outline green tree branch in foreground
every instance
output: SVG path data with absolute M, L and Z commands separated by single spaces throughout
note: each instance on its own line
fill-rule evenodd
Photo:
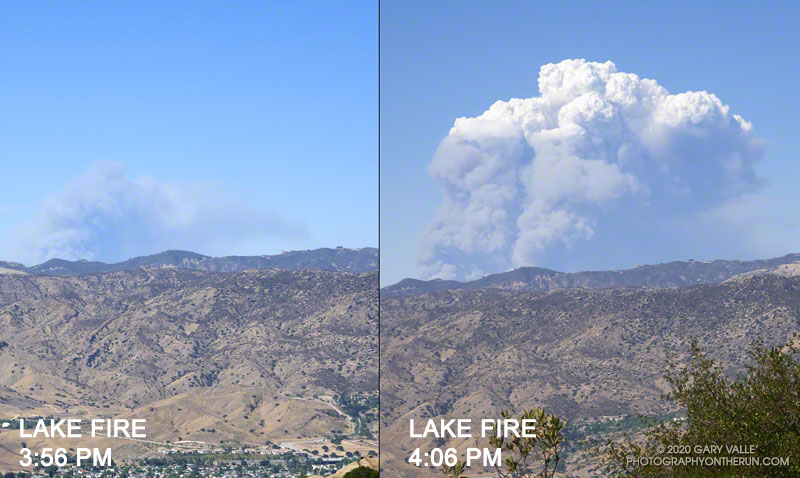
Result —
M 502 465 L 496 467 L 497 478 L 552 478 L 561 459 L 561 445 L 563 441 L 562 430 L 566 422 L 554 415 L 547 414 L 541 409 L 531 409 L 524 412 L 519 421 L 536 419 L 536 432 L 534 437 L 497 437 L 496 426 L 494 436 L 489 438 L 489 443 L 492 448 L 500 449 L 503 459 Z M 459 461 L 453 466 L 444 466 L 441 471 L 450 478 L 465 478 L 465 464 Z M 504 410 L 500 415 L 505 419 L 511 418 L 510 412 Z
M 673 390 L 666 397 L 687 411 L 686 421 L 652 423 L 639 440 L 626 436 L 622 443 L 607 442 L 605 446 L 595 450 L 602 457 L 607 475 L 614 477 L 669 478 L 694 477 L 800 477 L 800 361 L 799 336 L 783 347 L 766 348 L 762 341 L 755 341 L 748 352 L 752 362 L 737 378 L 729 378 L 715 361 L 709 358 L 693 338 L 690 344 L 690 359 L 687 366 L 681 368 L 671 356 L 666 377 Z M 669 460 L 687 458 L 684 462 L 665 464 L 656 460 L 662 458 Z M 784 462 L 765 464 L 765 459 L 783 458 Z M 746 457 L 737 463 L 731 463 L 729 457 Z M 723 460 L 703 460 L 709 457 Z

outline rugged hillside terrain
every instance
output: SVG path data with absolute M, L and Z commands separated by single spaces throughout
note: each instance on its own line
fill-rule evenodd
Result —
M 466 282 L 435 280 L 425 281 L 414 279 L 406 279 L 383 289 L 381 294 L 386 297 L 417 294 L 442 290 L 474 290 L 491 288 L 496 289 L 534 291 L 581 287 L 598 289 L 616 287 L 671 288 L 720 283 L 735 276 L 756 271 L 764 272 L 786 265 L 797 267 L 800 263 L 800 254 L 791 254 L 777 258 L 749 261 L 722 260 L 710 261 L 682 261 L 640 266 L 632 269 L 605 271 L 588 271 L 572 273 L 565 273 L 537 267 L 525 267 L 503 273 L 490 275 L 477 280 Z
M 433 447 L 433 440 L 409 439 L 408 418 L 476 418 L 497 417 L 500 409 L 520 410 L 538 405 L 565 418 L 574 425 L 608 417 L 622 417 L 634 414 L 661 415 L 673 411 L 659 396 L 668 389 L 663 377 L 667 350 L 683 357 L 690 336 L 694 336 L 733 374 L 746 364 L 746 347 L 759 336 L 769 344 L 781 343 L 800 329 L 800 278 L 767 274 L 730 280 L 721 284 L 672 289 L 561 289 L 545 292 L 523 292 L 485 289 L 473 291 L 456 290 L 381 299 L 381 354 L 382 467 L 387 476 L 411 476 L 424 471 L 402 463 L 416 446 Z
M 59 275 L 66 276 L 125 270 L 143 267 L 176 267 L 217 272 L 236 272 L 252 269 L 269 269 L 294 270 L 313 269 L 362 273 L 378 270 L 378 251 L 374 248 L 351 249 L 347 248 L 323 248 L 304 251 L 290 251 L 277 255 L 212 257 L 186 251 L 171 250 L 152 255 L 133 258 L 126 261 L 111 264 L 102 262 L 81 260 L 71 261 L 56 258 L 35 266 L 27 267 L 18 263 L 0 261 L 0 274 L 3 269 L 7 272 L 15 271 L 41 275 Z
M 148 438 L 156 441 L 199 440 L 211 443 L 261 443 L 286 439 L 331 436 L 334 430 L 349 434 L 354 425 L 331 399 L 335 395 L 368 395 L 377 393 L 378 273 L 354 274 L 344 272 L 255 270 L 228 274 L 176 268 L 143 268 L 99 274 L 65 277 L 10 274 L 0 275 L 0 418 L 35 415 L 136 417 L 148 419 Z M 0 432 L 0 465 L 17 462 L 18 437 L 7 431 Z

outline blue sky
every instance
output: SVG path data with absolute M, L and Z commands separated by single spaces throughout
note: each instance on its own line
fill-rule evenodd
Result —
M 373 1 L 335 2 L 52 2 L 5 2 L 0 8 L 0 54 L 3 70 L 0 80 L 0 161 L 4 186 L 0 190 L 0 259 L 30 262 L 55 254 L 116 260 L 169 248 L 190 248 L 206 254 L 271 254 L 286 249 L 377 246 L 377 5 Z
M 580 57 L 593 62 L 613 61 L 618 71 L 653 79 L 670 93 L 707 90 L 753 126 L 752 135 L 765 146 L 760 160 L 752 163 L 758 177 L 738 204 L 730 191 L 720 191 L 713 197 L 697 191 L 677 201 L 672 211 L 653 209 L 634 199 L 604 203 L 590 219 L 593 230 L 566 246 L 545 247 L 528 262 L 563 270 L 619 268 L 671 260 L 729 258 L 745 259 L 800 251 L 796 213 L 800 200 L 800 166 L 796 116 L 800 101 L 796 78 L 800 75 L 798 5 L 791 2 L 758 5 L 748 2 L 646 2 L 568 2 L 556 6 L 551 2 L 412 2 L 384 1 L 381 7 L 381 234 L 383 285 L 408 277 L 432 276 L 427 264 L 418 262 L 421 238 L 443 199 L 443 190 L 425 170 L 457 117 L 476 117 L 485 111 L 496 101 L 539 96 L 537 82 L 540 66 Z M 515 264 L 504 259 L 492 263 L 482 256 L 473 273 L 498 272 Z M 477 261 L 476 254 L 459 251 L 443 260 Z M 644 217 L 652 235 L 630 223 Z M 702 220 L 712 214 L 725 225 Z M 710 170 L 701 169 L 698 176 L 704 178 Z M 446 158 L 440 158 L 439 166 L 446 167 Z M 693 175 L 690 162 L 686 174 Z

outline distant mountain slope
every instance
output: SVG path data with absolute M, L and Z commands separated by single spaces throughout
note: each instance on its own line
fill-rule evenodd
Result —
M 20 273 L 24 273 L 26 269 L 24 265 L 19 263 L 6 261 L 0 261 L 0 273 L 11 273 L 15 272 Z
M 336 394 L 377 394 L 378 274 L 311 270 L 294 271 L 254 270 L 227 274 L 178 268 L 139 268 L 128 270 L 69 277 L 18 274 L 0 275 L 0 418 L 29 415 L 136 417 L 148 419 L 148 439 L 160 441 L 182 439 L 216 443 L 251 443 L 331 436 L 334 430 L 351 433 L 354 422 L 332 410 L 329 403 Z M 0 433 L 0 471 L 18 462 L 18 436 Z M 3 446 L 14 453 L 3 453 Z
M 758 337 L 770 346 L 787 342 L 800 326 L 800 278 L 766 274 L 716 284 L 681 288 L 644 289 L 619 288 L 600 290 L 576 288 L 531 292 L 486 289 L 473 291 L 453 290 L 381 299 L 381 461 L 387 477 L 432 476 L 432 470 L 411 467 L 404 462 L 414 448 L 473 446 L 471 440 L 437 442 L 409 438 L 409 420 L 436 419 L 497 417 L 501 409 L 520 410 L 538 405 L 567 419 L 568 423 L 586 422 L 608 416 L 659 415 L 673 411 L 661 395 L 670 389 L 663 378 L 667 352 L 674 352 L 682 361 L 691 335 L 732 375 L 741 370 L 747 362 L 747 346 Z M 577 464 L 567 457 L 570 476 L 599 476 L 572 474 Z M 598 434 L 588 436 L 601 442 L 605 439 Z
M 767 271 L 783 265 L 800 262 L 800 254 L 789 254 L 781 257 L 763 260 L 744 261 L 728 260 L 702 261 L 677 261 L 666 263 L 640 266 L 632 269 L 605 271 L 588 271 L 572 273 L 565 273 L 537 267 L 525 267 L 467 282 L 436 280 L 425 281 L 414 279 L 406 279 L 382 289 L 382 296 L 387 297 L 418 294 L 444 290 L 464 290 L 495 289 L 533 291 L 580 287 L 599 289 L 617 287 L 669 288 L 720 283 L 735 276 L 756 271 Z
M 0 261 L 0 269 L 15 270 L 38 275 L 50 275 L 69 276 L 134 269 L 141 267 L 177 267 L 215 272 L 237 272 L 250 269 L 304 270 L 312 269 L 361 273 L 376 271 L 378 267 L 378 250 L 374 248 L 351 249 L 347 248 L 322 248 L 313 250 L 284 252 L 278 255 L 213 257 L 187 251 L 171 250 L 152 255 L 133 258 L 126 261 L 115 263 L 108 263 L 93 261 L 71 261 L 60 259 L 52 259 L 36 266 L 26 267 L 21 264 Z

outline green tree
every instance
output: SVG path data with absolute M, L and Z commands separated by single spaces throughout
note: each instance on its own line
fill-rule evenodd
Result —
M 548 414 L 541 409 L 534 408 L 523 412 L 519 420 L 520 424 L 524 420 L 536 420 L 536 429 L 534 435 L 527 437 L 514 435 L 497 437 L 497 429 L 489 439 L 490 446 L 496 449 L 500 449 L 503 460 L 502 464 L 496 467 L 497 478 L 553 478 L 561 458 L 561 447 L 564 440 L 562 433 L 565 422 L 555 415 Z M 459 461 L 453 466 L 444 466 L 442 472 L 450 478 L 463 478 L 466 471 L 465 464 Z M 503 419 L 511 419 L 511 413 L 504 410 L 501 414 Z
M 800 477 L 800 354 L 798 337 L 783 347 L 766 348 L 761 340 L 754 341 L 748 352 L 751 359 L 744 372 L 733 378 L 726 376 L 721 366 L 706 355 L 694 338 L 690 342 L 690 359 L 688 365 L 682 367 L 670 356 L 666 377 L 673 391 L 665 397 L 687 411 L 686 420 L 652 423 L 638 440 L 629 436 L 620 443 L 609 442 L 599 450 L 609 476 L 622 477 Z M 763 462 L 774 457 L 788 460 L 788 464 L 773 461 L 768 467 Z
M 379 472 L 369 467 L 364 466 L 360 466 L 346 473 L 343 478 L 379 478 Z

